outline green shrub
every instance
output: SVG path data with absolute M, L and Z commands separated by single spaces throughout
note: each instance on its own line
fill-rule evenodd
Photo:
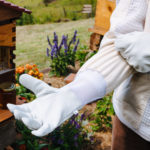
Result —
M 92 116 L 94 117 L 94 121 L 91 122 L 95 124 L 92 127 L 92 128 L 94 131 L 98 131 L 104 129 L 111 129 L 112 127 L 112 116 L 114 115 L 114 111 L 113 106 L 111 101 L 112 97 L 113 96 L 107 96 L 97 102 L 97 103 L 96 109 L 93 115 Z
M 79 49 L 81 49 L 77 51 L 76 56 L 76 61 L 77 59 L 80 63 L 80 67 L 89 59 L 97 53 L 97 51 L 88 51 L 88 46 L 84 45 L 82 47 L 81 45 Z
M 34 19 L 32 14 L 29 14 L 23 13 L 19 20 L 17 20 L 16 24 L 19 25 L 25 25 L 30 24 L 34 24 Z

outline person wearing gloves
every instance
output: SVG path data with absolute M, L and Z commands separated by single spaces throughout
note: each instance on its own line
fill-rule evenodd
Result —
M 28 128 L 32 130 L 32 134 L 36 136 L 44 136 L 51 132 L 85 105 L 93 101 L 101 98 L 112 91 L 117 88 L 113 102 L 116 114 L 122 122 L 137 134 L 146 140 L 150 142 L 150 124 L 148 106 L 150 95 L 149 75 L 150 69 L 150 33 L 149 23 L 150 25 L 148 13 L 150 8 L 149 0 L 117 0 L 117 6 L 111 17 L 111 26 L 109 31 L 105 35 L 100 46 L 99 52 L 85 63 L 78 72 L 74 81 L 67 85 L 59 89 L 54 88 L 49 86 L 45 83 L 26 74 L 22 75 L 19 80 L 21 84 L 35 93 L 37 97 L 35 101 L 18 106 L 11 104 L 7 105 L 10 111 L 14 114 L 15 118 L 22 121 Z M 114 150 L 125 150 L 123 149 L 111 148 Z
M 137 72 L 132 75 L 121 84 L 115 91 L 113 97 L 113 105 L 117 116 L 114 119 L 113 123 L 112 146 L 112 150 L 150 150 L 150 73 L 147 68 L 140 68 L 137 64 L 139 63 L 143 65 L 148 63 L 150 59 L 148 55 L 150 48 L 149 43 L 150 33 L 150 1 L 145 1 L 139 1 L 139 4 L 134 1 L 130 2 L 134 5 L 135 4 L 134 8 L 137 8 L 136 10 L 129 8 L 129 12 L 128 17 L 132 16 L 130 22 L 126 22 L 125 29 L 124 27 L 123 33 L 127 29 L 132 28 L 133 32 L 125 34 L 125 36 L 121 35 L 116 41 L 116 46 L 120 52 L 121 55 L 127 60 L 129 64 L 135 68 Z M 143 18 L 143 21 L 138 23 L 134 20 L 140 21 L 139 18 Z M 139 7 L 142 10 L 139 14 L 137 10 Z M 146 10 L 146 16 L 144 15 Z M 141 26 L 143 28 L 140 28 L 140 24 Z M 133 16 L 130 14 L 134 14 Z M 145 50 L 147 49 L 147 53 Z M 145 51 L 144 54 L 143 50 Z

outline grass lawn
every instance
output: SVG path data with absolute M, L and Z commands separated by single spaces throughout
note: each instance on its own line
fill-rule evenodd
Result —
M 74 31 L 77 30 L 78 32 L 78 36 L 80 40 L 80 43 L 79 48 L 83 45 L 89 45 L 90 34 L 92 33 L 88 32 L 88 28 L 93 26 L 94 24 L 94 19 L 84 19 L 86 20 L 70 21 L 72 22 L 62 23 L 56 23 L 48 24 L 36 25 L 18 26 L 17 29 L 17 44 L 15 53 L 16 55 L 16 59 L 15 61 L 17 66 L 26 64 L 27 63 L 33 63 L 37 64 L 40 69 L 43 69 L 49 66 L 49 58 L 47 58 L 46 53 L 46 48 L 48 47 L 47 40 L 47 35 L 49 35 L 50 39 L 53 39 L 53 32 L 55 32 L 58 34 L 59 38 L 60 39 L 63 34 L 68 34 L 71 39 L 72 36 Z

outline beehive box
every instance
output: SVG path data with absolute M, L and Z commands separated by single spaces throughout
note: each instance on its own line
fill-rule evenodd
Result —
M 10 112 L 7 110 L 6 109 L 6 104 L 9 103 L 16 103 L 15 81 L 15 63 L 12 61 L 15 59 L 15 55 L 13 53 L 16 47 L 16 19 L 17 19 L 21 16 L 23 12 L 27 13 L 31 13 L 32 12 L 28 10 L 15 5 L 11 3 L 4 0 L 0 0 L 0 123 L 8 119 L 12 116 Z
M 21 16 L 23 12 L 27 13 L 31 13 L 32 12 L 28 10 L 15 5 L 11 3 L 4 0 L 0 0 L 0 136 L 0 149 L 4 149 L 7 145 L 12 143 L 15 139 L 15 134 L 16 134 L 14 126 L 14 120 L 12 120 L 12 114 L 7 110 L 6 105 L 8 103 L 16 103 L 15 80 L 15 63 L 12 61 L 15 59 L 15 55 L 13 53 L 16 47 L 16 19 L 17 19 Z

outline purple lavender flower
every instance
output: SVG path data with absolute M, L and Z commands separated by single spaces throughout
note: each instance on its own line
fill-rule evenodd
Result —
M 71 120 L 70 118 L 69 123 L 71 126 L 74 122 L 74 120 L 72 119 Z
M 76 121 L 74 121 L 76 129 L 79 129 L 80 128 L 80 124 Z
M 50 51 L 47 47 L 47 55 L 49 58 L 49 53 Z
M 79 43 L 79 39 L 77 42 L 76 44 L 76 42 L 77 38 L 76 40 L 77 34 L 77 30 L 76 32 L 75 30 L 74 35 L 68 45 L 68 35 L 65 36 L 64 34 L 62 37 L 62 39 L 60 44 L 58 44 L 58 37 L 55 31 L 54 34 L 53 44 L 51 44 L 51 42 L 48 36 L 47 35 L 47 40 L 50 47 L 50 49 L 48 47 L 47 50 L 47 54 L 48 58 L 50 55 L 52 60 L 55 56 L 56 57 L 60 56 L 62 47 L 64 47 L 64 51 L 63 55 L 68 55 L 68 53 L 71 54 L 73 53 L 71 52 L 74 52 L 75 53 L 77 49 Z M 73 49 L 70 49 L 70 48 L 71 44 L 75 44 L 73 51 L 69 52 L 71 53 L 68 52 Z M 71 65 L 75 65 L 69 60 L 71 59 L 68 59 L 68 63 L 73 64 Z M 72 56 L 73 57 L 72 60 L 75 58 Z M 51 52 L 50 50 L 51 49 Z
M 64 36 L 63 43 L 65 51 L 65 54 L 67 54 L 68 50 L 67 40 L 68 40 L 67 36 Z
M 79 38 L 73 50 L 74 54 L 76 52 L 79 44 Z
M 55 45 L 55 46 L 55 57 L 58 57 L 58 52 L 59 54 L 58 49 L 57 45 Z
M 76 41 L 77 34 L 77 30 L 75 30 L 74 35 L 72 39 L 72 40 L 73 45 Z
M 85 118 L 85 114 L 83 113 L 81 116 L 80 121 L 81 121 Z
M 52 45 L 48 36 L 47 35 L 47 40 L 50 47 L 52 50 Z
M 58 44 L 58 37 L 56 33 L 54 31 L 54 40 L 53 41 L 54 45 L 52 45 L 48 36 L 47 37 L 48 43 L 51 49 L 51 59 L 55 58 L 54 57 L 54 53 L 56 58 L 59 53 Z M 47 56 L 49 56 L 49 50 L 47 47 Z
M 77 140 L 78 138 L 78 134 L 75 134 L 74 136 L 74 140 Z
M 78 130 L 80 128 L 80 124 L 77 124 L 76 127 Z
M 77 32 L 77 30 L 75 30 L 74 35 L 70 41 L 68 46 L 70 50 L 70 48 L 71 44 L 75 44 L 76 40 Z
M 63 45 L 65 36 L 63 34 L 61 42 L 58 48 L 59 51 L 59 53 Z
M 58 46 L 58 37 L 55 31 L 54 33 L 54 38 L 53 43 L 56 43 Z
M 94 141 L 94 137 L 92 136 L 90 136 L 90 140 L 93 142 Z
M 51 59 L 53 59 L 55 51 L 55 46 L 56 45 L 52 46 L 51 55 Z

